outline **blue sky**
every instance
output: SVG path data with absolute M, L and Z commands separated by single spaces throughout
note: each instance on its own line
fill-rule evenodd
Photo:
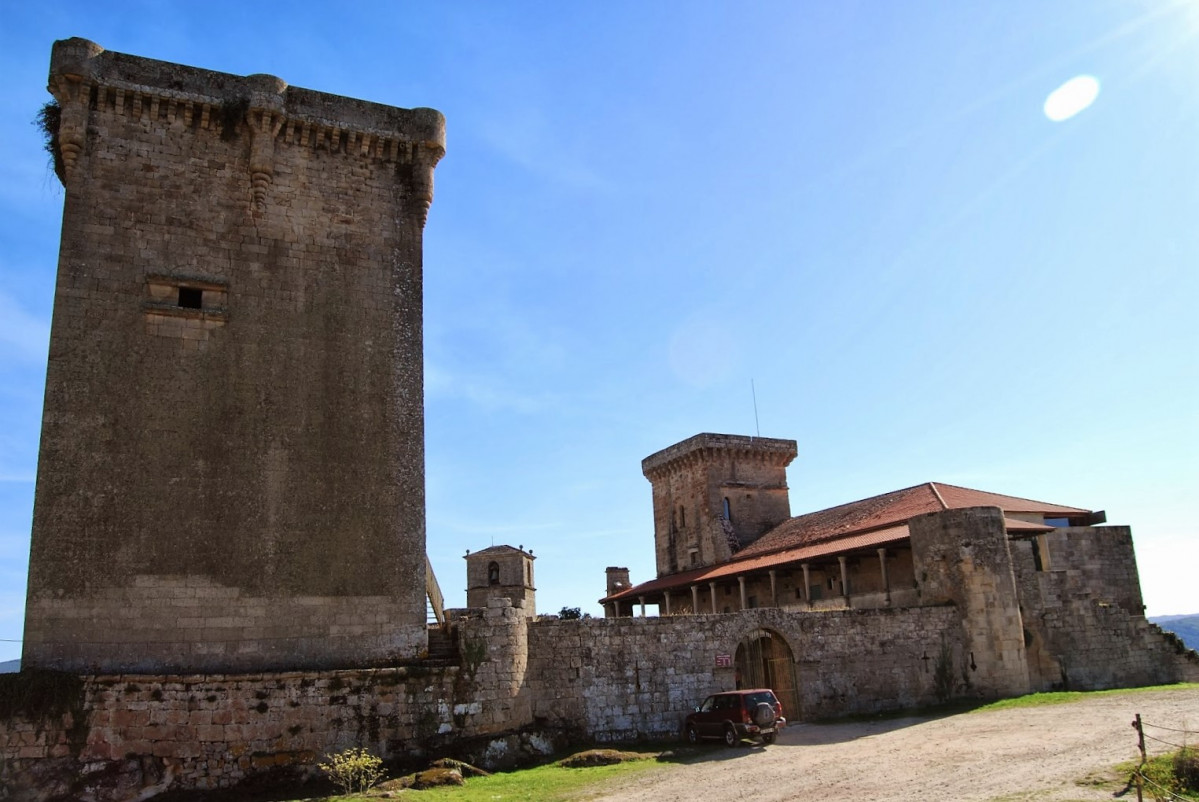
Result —
M 1199 480 L 1199 135 L 1199 4 L 1097 0 L 989 4 L 916 2 L 292 3 L 6 3 L 0 10 L 0 147 L 0 583 L 0 660 L 18 655 L 44 367 L 63 197 L 31 120 L 42 103 L 51 41 L 80 35 L 113 50 L 235 73 L 273 73 L 294 85 L 401 106 L 438 107 L 448 118 L 448 155 L 439 167 L 425 245 L 428 550 L 450 604 L 464 604 L 464 552 L 506 542 L 535 550 L 540 611 L 575 605 L 598 615 L 606 565 L 628 565 L 636 582 L 653 577 L 650 485 L 639 473 L 642 457 L 700 431 L 754 434 L 753 381 L 762 435 L 797 439 L 800 453 L 788 473 L 794 514 L 932 480 L 1108 511 L 1109 522 L 1132 524 L 1149 615 L 1199 612 L 1193 581 L 1199 550 L 1193 507 Z M 1075 75 L 1094 75 L 1102 88 L 1093 105 L 1061 123 L 1048 120 L 1041 106 L 1053 90 Z

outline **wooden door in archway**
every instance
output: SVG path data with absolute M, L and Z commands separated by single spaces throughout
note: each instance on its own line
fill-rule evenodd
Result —
M 800 721 L 801 713 L 794 659 L 790 648 L 783 637 L 776 632 L 760 629 L 753 632 L 738 645 L 735 657 L 736 688 L 771 688 L 783 706 L 784 716 L 790 721 Z

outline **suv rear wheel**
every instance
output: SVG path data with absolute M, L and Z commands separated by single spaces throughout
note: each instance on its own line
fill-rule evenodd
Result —
M 729 747 L 734 747 L 738 745 L 740 741 L 740 739 L 737 735 L 736 731 L 732 725 L 728 725 L 725 729 L 724 734 L 724 744 Z

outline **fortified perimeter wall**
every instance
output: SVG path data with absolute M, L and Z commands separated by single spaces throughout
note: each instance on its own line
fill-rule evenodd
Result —
M 524 683 L 528 619 L 520 608 L 500 600 L 457 624 L 464 654 L 461 666 L 429 663 L 379 669 L 232 674 L 100 675 L 76 676 L 50 672 L 0 676 L 0 764 L 0 798 L 12 802 L 61 802 L 89 799 L 99 802 L 125 802 L 146 789 L 202 790 L 232 787 L 244 781 L 281 781 L 317 775 L 316 763 L 329 753 L 360 746 L 392 762 L 411 763 L 430 753 L 450 753 L 494 768 L 555 749 L 554 734 L 529 733 L 529 700 L 519 695 Z
M 272 75 L 234 76 L 110 52 L 87 40 L 69 39 L 54 44 L 49 85 L 61 112 L 53 143 L 66 193 L 51 339 L 30 561 L 24 666 L 93 672 L 230 671 L 362 666 L 419 654 L 425 647 L 422 325 L 422 232 L 432 195 L 432 171 L 444 151 L 444 119 L 433 109 L 401 109 L 290 87 Z
M 460 658 L 456 666 L 427 662 L 392 669 L 222 675 L 84 676 L 75 696 L 0 693 L 0 699 L 61 699 L 69 703 L 38 709 L 22 708 L 0 722 L 0 797 L 20 802 L 77 799 L 85 792 L 98 802 L 128 799 L 136 788 L 223 788 L 270 773 L 311 776 L 321 755 L 350 746 L 364 746 L 391 760 L 431 753 L 451 753 L 491 767 L 577 737 L 601 741 L 658 740 L 678 738 L 684 716 L 708 694 L 736 687 L 746 649 L 769 639 L 775 669 L 793 672 L 793 689 L 779 689 L 791 721 L 909 708 L 957 699 L 993 698 L 1037 689 L 1036 650 L 1067 666 L 1074 687 L 1107 687 L 1196 679 L 1199 655 L 1175 648 L 1140 616 L 1080 596 L 1069 610 L 1045 610 L 1036 627 L 1053 632 L 1046 646 L 1029 646 L 1026 687 L 1013 687 L 1010 640 L 1022 616 L 1007 606 L 1030 579 L 1001 558 L 1005 551 L 988 534 L 1000 520 L 992 508 L 939 513 L 913 527 L 914 549 L 919 552 L 922 606 L 808 611 L 760 608 L 724 614 L 575 620 L 529 619 L 523 603 L 496 596 L 483 608 L 449 611 Z M 36 674 L 0 681 L 33 682 Z M 1017 565 L 1027 549 L 1016 543 Z
M 1032 689 L 1042 691 L 1062 689 L 1085 690 L 1199 680 L 1199 655 L 1145 619 L 1131 531 L 1128 526 L 1061 527 L 1034 539 L 1016 540 L 1011 543 L 1013 566 L 1018 588 Z
M 797 614 L 772 609 L 713 616 L 530 621 L 521 606 L 497 597 L 487 608 L 456 612 L 456 633 L 462 658 L 459 666 L 421 665 L 373 670 L 201 675 L 50 675 L 61 707 L 29 708 L 0 722 L 0 798 L 23 802 L 91 798 L 101 802 L 129 799 L 139 789 L 205 789 L 229 787 L 270 774 L 278 779 L 316 775 L 315 763 L 327 753 L 358 745 L 395 762 L 448 752 L 492 768 L 550 750 L 572 737 L 611 741 L 675 739 L 684 716 L 709 693 L 735 687 L 733 668 L 715 668 L 716 655 L 734 652 L 744 638 L 768 630 L 784 637 L 794 650 L 802 686 L 802 711 L 787 710 L 791 720 L 906 707 L 940 700 L 938 658 L 950 661 L 940 672 L 961 673 L 961 649 L 942 647 L 958 643 L 955 612 L 949 607 Z
M 780 637 L 790 648 L 798 683 L 799 709 L 784 708 L 786 717 L 792 722 L 929 705 L 972 692 L 962 679 L 966 671 L 957 614 L 950 606 L 905 609 L 800 613 L 765 608 L 718 615 L 549 621 L 538 621 L 530 626 L 528 684 L 534 720 L 539 724 L 575 729 L 599 741 L 657 740 L 679 738 L 684 716 L 709 694 L 737 687 L 734 665 L 719 666 L 718 655 L 735 655 L 740 644 L 766 633 Z

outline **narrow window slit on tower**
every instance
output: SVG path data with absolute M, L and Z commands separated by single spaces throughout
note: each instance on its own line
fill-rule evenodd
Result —
M 146 292 L 142 304 L 148 334 L 182 340 L 187 350 L 200 350 L 214 329 L 224 326 L 228 319 L 229 286 L 227 282 L 203 276 L 176 276 L 165 274 L 148 274 L 145 279 Z
M 180 286 L 178 289 L 178 306 L 182 308 L 195 309 L 201 309 L 203 305 L 203 290 L 195 287 Z

